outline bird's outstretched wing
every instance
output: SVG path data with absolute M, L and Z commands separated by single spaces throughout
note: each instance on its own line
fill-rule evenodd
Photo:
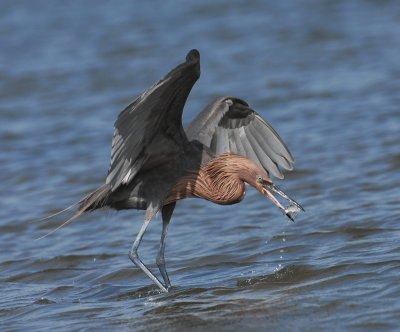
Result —
M 191 90 L 200 75 L 200 56 L 198 50 L 191 50 L 186 57 L 186 61 L 175 68 L 157 83 L 142 94 L 121 112 L 114 126 L 114 134 L 112 142 L 111 160 L 106 182 L 114 191 L 122 184 L 128 184 L 140 170 L 144 170 L 162 164 L 183 152 L 184 146 L 188 141 L 182 126 L 182 114 L 184 105 Z
M 225 152 L 234 152 L 245 156 L 253 160 L 262 166 L 270 173 L 276 177 L 282 179 L 283 175 L 278 166 L 279 165 L 288 170 L 292 170 L 293 157 L 283 141 L 269 123 L 264 120 L 260 115 L 250 108 L 246 102 L 240 99 L 233 97 L 222 97 L 217 99 L 206 107 L 189 125 L 186 130 L 186 134 L 190 141 L 197 140 L 210 148 L 213 153 L 218 154 Z

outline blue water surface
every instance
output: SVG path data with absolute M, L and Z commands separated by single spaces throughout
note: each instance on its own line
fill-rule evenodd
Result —
M 216 1 L 197 2 L 137 1 L 4 1 L 0 3 L 0 330 L 213 330 L 217 331 L 258 330 L 396 330 L 400 322 L 400 171 L 400 3 L 396 1 L 346 0 L 256 1 Z M 166 260 L 173 288 L 167 295 L 162 293 L 126 256 L 144 218 L 142 211 L 97 211 L 86 215 L 48 237 L 36 240 L 65 221 L 64 215 L 42 223 L 27 222 L 65 208 L 104 183 L 109 163 L 114 121 L 123 108 L 185 58 L 186 52 L 195 47 L 201 52 L 202 76 L 191 92 L 183 117 L 185 125 L 216 96 L 231 95 L 243 98 L 274 127 L 287 144 L 296 159 L 295 170 L 275 182 L 307 209 L 292 224 L 270 201 L 250 187 L 242 204 L 221 207 L 203 200 L 186 200 L 179 203 L 169 229 Z M 154 270 L 161 229 L 161 217 L 155 217 L 140 247 L 141 258 Z

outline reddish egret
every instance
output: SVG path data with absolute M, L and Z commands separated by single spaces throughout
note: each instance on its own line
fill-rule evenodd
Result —
M 138 97 L 120 113 L 114 127 L 110 165 L 106 179 L 106 183 L 61 213 L 79 204 L 76 213 L 57 229 L 86 212 L 105 207 L 117 209 L 146 209 L 144 222 L 129 252 L 129 258 L 146 273 L 161 290 L 167 292 L 171 286 L 165 265 L 164 254 L 168 226 L 177 201 L 186 198 L 202 198 L 218 204 L 234 204 L 243 200 L 246 192 L 246 183 L 254 187 L 268 198 L 291 219 L 302 207 L 273 184 L 269 174 L 279 178 L 284 178 L 279 166 L 291 171 L 294 160 L 285 144 L 272 127 L 243 100 L 233 97 L 220 97 L 206 107 L 190 124 L 185 131 L 182 125 L 182 112 L 189 93 L 200 75 L 200 53 L 196 50 L 191 50 L 186 57 L 186 61 L 175 68 L 158 82 Z M 161 210 L 163 222 L 160 247 L 156 260 L 164 284 L 151 272 L 138 256 L 138 248 L 148 225 L 153 216 Z M 286 210 L 273 195 L 273 191 L 291 202 Z

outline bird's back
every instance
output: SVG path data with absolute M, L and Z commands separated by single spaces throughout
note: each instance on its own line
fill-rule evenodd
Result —
M 121 186 L 116 190 L 110 194 L 106 205 L 116 209 L 146 209 L 152 206 L 162 206 L 164 201 L 172 189 L 179 181 L 182 178 L 189 174 L 194 174 L 200 169 L 201 165 L 211 160 L 213 156 L 207 150 L 207 148 L 202 145 L 196 142 L 192 143 L 188 143 L 185 149 L 185 153 L 180 155 L 176 158 L 172 159 L 165 163 L 143 171 L 140 171 L 130 183 Z

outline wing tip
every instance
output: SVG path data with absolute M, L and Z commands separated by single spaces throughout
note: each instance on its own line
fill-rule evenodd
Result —
M 190 50 L 186 56 L 186 61 L 199 61 L 200 59 L 200 53 L 197 49 L 194 49 Z

